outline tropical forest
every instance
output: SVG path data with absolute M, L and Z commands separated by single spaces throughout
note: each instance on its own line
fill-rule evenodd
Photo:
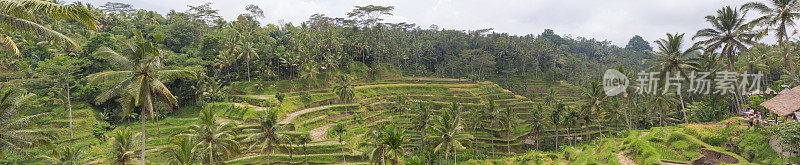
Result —
M 731 5 L 722 1 L 698 1 L 544 2 L 576 4 L 584 8 L 602 8 L 595 3 L 651 3 L 652 9 L 679 6 L 708 6 L 701 9 L 679 8 L 668 12 L 676 15 L 650 14 L 661 19 L 613 27 L 659 26 L 691 20 L 697 22 L 683 29 L 635 31 L 611 42 L 602 36 L 618 36 L 620 30 L 603 26 L 581 27 L 615 32 L 577 31 L 568 21 L 628 19 L 629 13 L 610 18 L 578 14 L 572 19 L 512 32 L 506 26 L 568 13 L 567 8 L 523 5 L 509 5 L 492 12 L 540 10 L 555 11 L 550 15 L 508 15 L 476 16 L 490 11 L 461 10 L 458 17 L 427 17 L 428 2 L 314 1 L 165 1 L 145 0 L 123 1 L 0 0 L 0 164 L 168 164 L 172 165 L 261 164 L 295 165 L 318 164 L 442 165 L 473 164 L 566 164 L 679 165 L 753 164 L 800 165 L 800 65 L 800 35 L 795 21 L 800 21 L 800 0 L 749 0 Z M 490 9 L 486 3 L 510 4 L 527 2 L 433 1 L 435 11 L 467 6 Z M 498 24 L 470 20 L 489 20 L 518 17 Z M 302 8 L 299 18 L 284 16 Z

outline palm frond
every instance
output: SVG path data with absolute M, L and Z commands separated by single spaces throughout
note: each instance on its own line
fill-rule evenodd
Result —
M 81 48 L 79 44 L 75 41 L 65 35 L 37 23 L 2 13 L 0 13 L 0 28 L 2 28 L 7 32 L 18 32 L 29 35 L 37 37 L 50 42 L 64 47 L 71 50 L 80 50 Z
M 23 18 L 30 17 L 30 13 L 33 12 L 40 15 L 55 19 L 68 19 L 76 21 L 92 29 L 97 29 L 95 17 L 89 9 L 79 6 L 67 5 L 63 5 L 41 0 L 7 0 L 3 1 L 0 1 L 0 11 L 11 16 Z
M 123 56 L 119 54 L 115 51 L 107 47 L 99 47 L 92 55 L 96 56 L 125 68 L 129 68 L 133 65 L 130 60 Z

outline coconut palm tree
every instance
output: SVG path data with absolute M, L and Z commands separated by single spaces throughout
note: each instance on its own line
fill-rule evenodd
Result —
M 196 142 L 190 138 L 184 137 L 174 137 L 170 143 L 174 146 L 167 149 L 168 154 L 172 156 L 172 158 L 169 162 L 170 165 L 191 165 L 196 164 L 197 159 L 202 156 L 197 149 L 195 151 Z
M 289 153 L 290 163 L 294 163 L 293 156 L 294 151 L 295 147 L 294 146 L 297 142 L 298 141 L 298 137 L 294 136 L 286 136 L 286 138 L 285 142 L 289 144 L 286 146 L 284 146 L 285 150 Z
M 449 159 L 450 151 L 456 152 L 458 150 L 465 149 L 464 144 L 475 137 L 471 135 L 463 132 L 463 125 L 461 117 L 458 115 L 452 115 L 457 113 L 452 110 L 444 109 L 443 112 L 434 118 L 432 127 L 430 127 L 428 131 L 433 135 L 430 138 L 434 145 L 435 143 L 434 153 L 440 154 L 444 153 L 445 157 L 445 162 L 449 163 Z M 454 155 L 454 159 L 458 156 Z
M 311 142 L 313 140 L 307 135 L 301 135 L 297 140 L 298 144 L 303 146 L 303 151 L 306 156 L 304 158 L 305 163 L 307 163 L 308 159 L 307 146 L 307 144 Z
M 789 35 L 786 30 L 789 27 L 795 26 L 794 20 L 800 18 L 800 1 L 796 0 L 770 0 L 768 5 L 761 2 L 750 2 L 740 7 L 744 10 L 754 10 L 759 12 L 763 15 L 750 21 L 748 24 L 759 26 L 765 28 L 764 32 L 773 31 L 775 36 L 778 40 L 778 44 L 786 50 L 784 58 L 785 63 L 789 66 L 790 73 L 793 79 L 797 77 L 795 72 L 795 64 L 791 56 L 791 49 L 788 47 L 786 42 L 789 42 Z M 796 81 L 791 82 L 796 84 Z
M 34 125 L 35 120 L 52 114 L 48 113 L 45 113 L 28 116 L 20 116 L 20 111 L 26 102 L 35 95 L 23 90 L 9 90 L 4 92 L 0 100 L 0 127 L 0 152 L 4 153 L 8 151 L 22 154 L 29 158 L 28 154 L 24 149 L 34 147 L 35 142 L 53 139 L 52 135 L 44 131 L 32 130 L 28 129 Z
M 564 120 L 565 121 L 568 128 L 567 134 L 571 144 L 572 142 L 574 145 L 575 137 L 572 137 L 573 133 L 572 133 L 571 129 L 579 123 L 580 117 L 580 113 L 574 109 L 572 108 L 567 108 L 566 113 Z
M 553 88 L 550 88 L 545 96 L 544 101 L 545 104 L 547 105 L 551 105 L 556 101 L 558 101 L 556 97 L 557 97 L 558 92 Z
M 334 87 L 333 89 L 335 93 L 340 100 L 345 103 L 349 103 L 354 99 L 355 95 L 353 87 L 351 78 L 349 76 L 345 75 L 339 75 L 337 79 L 337 83 Z
M 130 128 L 126 127 L 124 128 L 118 129 L 112 133 L 110 142 L 111 144 L 111 148 L 110 155 L 114 157 L 107 159 L 111 161 L 111 164 L 125 164 L 134 163 L 133 156 L 135 155 L 135 151 L 137 147 L 137 138 L 143 135 L 140 133 L 134 133 Z M 140 159 L 139 161 L 144 161 L 144 159 Z
M 672 35 L 674 34 L 667 33 L 667 38 L 654 41 L 658 46 L 659 52 L 655 53 L 656 57 L 657 58 L 645 60 L 656 65 L 651 68 L 657 68 L 660 72 L 662 82 L 667 83 L 668 74 L 679 74 L 688 80 L 690 78 L 685 74 L 691 71 L 698 70 L 701 65 L 696 58 L 693 58 L 701 48 L 695 45 L 685 50 L 681 50 L 683 43 L 683 33 Z M 688 120 L 686 116 L 684 103 L 679 91 L 678 90 L 684 117 L 684 122 L 688 124 Z
M 605 103 L 607 98 L 601 84 L 596 82 L 597 81 L 593 81 L 586 86 L 581 87 L 582 92 L 583 108 L 584 109 L 582 112 L 586 113 L 585 116 L 594 118 L 598 118 L 597 122 L 600 132 L 601 140 L 603 135 L 601 120 L 603 118 L 601 116 L 603 111 L 606 107 Z
M 746 25 L 746 23 L 744 19 L 745 15 L 736 9 L 727 6 L 717 10 L 717 16 L 711 15 L 705 17 L 706 21 L 712 25 L 712 28 L 700 29 L 692 38 L 693 40 L 699 38 L 704 38 L 706 39 L 695 43 L 698 45 L 706 45 L 704 52 L 709 53 L 721 49 L 721 53 L 720 60 L 727 57 L 729 69 L 733 71 L 737 52 L 740 51 L 747 50 L 747 45 L 755 45 L 759 44 L 753 40 L 757 37 L 758 33 L 751 31 L 751 27 Z
M 536 108 L 530 110 L 526 120 L 526 122 L 530 124 L 531 132 L 535 134 L 535 145 L 537 151 L 539 146 L 538 144 L 541 131 L 544 127 L 544 125 L 546 122 L 544 111 L 545 111 L 542 105 L 541 104 L 537 104 Z
M 53 44 L 60 45 L 69 50 L 80 50 L 81 46 L 77 42 L 41 23 L 54 20 L 70 20 L 78 22 L 92 29 L 97 29 L 96 21 L 95 17 L 90 10 L 78 5 L 62 5 L 48 1 L 36 0 L 10 0 L 8 1 L 0 1 L 0 23 L 2 26 L 0 29 L 0 44 L 5 49 L 13 51 L 18 56 L 22 55 L 13 40 L 13 37 L 18 34 L 33 36 Z
M 239 153 L 239 143 L 233 139 L 235 138 L 233 129 L 237 126 L 229 123 L 220 123 L 216 120 L 216 116 L 214 110 L 210 106 L 206 106 L 201 112 L 200 123 L 192 125 L 188 127 L 188 133 L 181 134 L 178 136 L 185 136 L 197 141 L 198 141 L 194 148 L 204 155 L 204 162 L 212 164 L 223 161 L 232 156 Z
M 266 114 L 260 117 L 259 122 L 259 127 L 256 129 L 246 129 L 242 131 L 249 134 L 243 141 L 253 144 L 247 150 L 251 150 L 256 147 L 260 147 L 260 151 L 267 151 L 267 164 L 271 163 L 270 162 L 270 154 L 274 151 L 276 146 L 280 146 L 281 142 L 285 141 L 286 136 L 282 134 L 278 134 L 277 131 L 282 128 L 278 124 L 278 118 L 276 110 L 268 110 Z
M 401 128 L 394 125 L 381 125 L 378 129 L 373 131 L 370 135 L 370 140 L 359 145 L 362 147 L 366 146 L 370 148 L 365 154 L 369 154 L 368 155 L 372 163 L 379 164 L 386 164 L 387 159 L 394 165 L 403 164 L 402 158 L 406 155 L 402 146 L 409 142 L 405 135 L 405 130 Z
M 238 52 L 237 59 L 241 59 L 245 60 L 247 69 L 248 82 L 252 81 L 251 80 L 250 69 L 250 61 L 254 58 L 258 58 L 257 49 L 255 48 L 254 47 L 252 42 L 243 42 L 239 47 Z
M 696 56 L 701 48 L 696 45 L 694 45 L 685 50 L 681 50 L 683 46 L 683 39 L 684 33 L 678 33 L 674 34 L 666 33 L 667 38 L 655 41 L 660 52 L 650 52 L 657 57 L 653 59 L 646 59 L 645 61 L 655 64 L 656 65 L 651 68 L 660 70 L 662 77 L 666 76 L 665 72 L 672 72 L 674 73 L 679 72 L 684 73 L 698 69 L 700 65 L 692 56 Z
M 671 93 L 663 94 L 664 93 L 661 94 L 651 95 L 649 101 L 651 105 L 654 105 L 654 109 L 658 115 L 659 124 L 662 128 L 664 126 L 664 122 L 667 116 L 667 113 L 671 112 L 677 101 L 671 95 Z
M 329 134 L 333 136 L 337 136 L 338 141 L 341 145 L 342 148 L 341 148 L 343 156 L 343 160 L 344 164 L 347 164 L 346 157 L 347 153 L 345 151 L 344 136 L 347 131 L 344 125 L 340 124 L 333 126 L 328 132 Z
M 62 148 L 54 148 L 50 154 L 51 155 L 40 155 L 38 158 L 43 161 L 45 161 L 53 165 L 75 165 L 82 164 L 81 158 L 82 160 L 83 147 L 73 147 L 65 146 Z
M 413 108 L 415 116 L 414 114 L 412 117 L 412 128 L 420 133 L 420 140 L 421 148 L 424 150 L 426 147 L 426 131 L 430 125 L 432 118 L 431 119 L 432 114 L 428 107 L 420 104 L 420 105 L 415 106 L 415 108 Z
M 595 117 L 591 109 L 586 108 L 582 108 L 581 110 L 580 108 L 580 122 L 583 126 L 587 128 L 587 132 L 589 130 L 590 126 L 590 125 Z M 591 134 L 585 134 L 585 141 L 590 141 L 591 136 L 589 135 Z
M 395 97 L 395 106 L 392 110 L 396 113 L 404 113 L 408 112 L 411 106 L 407 100 L 408 100 L 406 97 L 402 96 L 399 96 Z
M 560 134 L 559 125 L 563 124 L 564 119 L 563 114 L 566 110 L 565 105 L 562 103 L 557 103 L 555 108 L 553 108 L 551 113 L 550 114 L 550 121 L 553 126 L 555 126 L 556 137 L 555 138 L 556 142 L 555 144 L 555 148 L 558 149 L 559 144 L 560 146 L 559 139 Z
M 500 114 L 500 111 L 497 110 L 494 100 L 489 100 L 488 104 L 483 109 L 483 120 L 488 120 L 489 124 L 488 130 L 491 130 L 491 127 L 492 129 L 495 122 L 496 124 L 497 118 Z M 494 145 L 494 141 L 495 135 L 494 133 L 490 133 L 492 136 L 491 142 L 492 154 L 492 158 L 494 159 L 495 152 Z
M 519 118 L 517 114 L 512 111 L 514 110 L 510 107 L 506 107 L 503 111 L 502 109 L 499 118 L 502 120 L 499 120 L 501 125 L 503 126 L 506 131 L 506 137 L 509 139 L 506 139 L 507 145 L 507 153 L 509 154 L 511 153 L 510 149 L 510 145 L 511 137 L 513 137 L 511 134 L 511 130 L 518 125 L 515 121 Z
M 186 70 L 164 70 L 160 52 L 157 48 L 157 44 L 148 40 L 138 32 L 134 32 L 134 38 L 130 41 L 120 41 L 120 46 L 130 50 L 131 54 L 126 57 L 114 51 L 107 47 L 100 47 L 94 54 L 124 69 L 123 71 L 108 71 L 97 73 L 87 76 L 88 81 L 92 84 L 97 84 L 110 85 L 109 89 L 106 90 L 96 97 L 95 103 L 100 104 L 112 98 L 121 97 L 121 102 L 123 109 L 121 116 L 129 116 L 131 110 L 139 106 L 141 110 L 139 114 L 141 121 L 142 138 L 141 153 L 142 165 L 145 161 L 145 128 L 144 124 L 146 116 L 153 117 L 157 110 L 155 107 L 157 99 L 161 100 L 171 108 L 177 105 L 177 99 L 162 82 L 170 80 L 188 77 L 192 79 L 196 77 L 194 73 Z

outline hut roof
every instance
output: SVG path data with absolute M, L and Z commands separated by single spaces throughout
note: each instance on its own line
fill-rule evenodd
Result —
M 767 101 L 760 104 L 779 116 L 787 116 L 800 110 L 800 86 L 784 91 L 777 96 Z

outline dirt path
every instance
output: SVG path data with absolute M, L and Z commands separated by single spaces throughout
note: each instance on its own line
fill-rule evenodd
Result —
M 278 123 L 281 124 L 288 124 L 292 122 L 294 118 L 295 118 L 300 115 L 307 113 L 316 111 L 333 107 L 347 106 L 358 105 L 356 104 L 334 104 L 336 105 L 331 105 L 316 107 L 305 109 L 291 113 L 292 114 L 287 114 L 285 118 Z
M 326 134 L 329 129 L 338 124 L 330 124 L 318 128 L 312 129 L 314 130 L 309 131 L 309 133 L 311 136 L 312 141 L 322 141 L 327 139 L 326 136 Z
M 264 111 L 268 109 L 264 107 L 262 107 L 256 106 L 247 104 L 239 103 L 232 103 L 236 106 L 241 107 L 245 107 L 254 108 L 254 111 Z
M 621 151 L 616 153 L 616 156 L 619 161 L 620 164 L 623 165 L 636 165 L 636 162 L 631 159 L 623 154 L 625 153 Z
M 245 95 L 247 96 L 256 98 L 261 99 L 268 99 L 273 97 L 276 95 Z
M 476 86 L 476 84 L 378 84 L 374 85 L 371 85 L 357 86 L 353 88 L 356 89 L 371 88 L 376 87 L 392 87 L 411 86 L 434 86 L 453 87 L 469 87 Z
M 405 78 L 406 80 L 410 80 L 427 81 L 445 81 L 462 82 L 466 82 L 471 80 L 467 79 L 462 79 L 444 78 Z

